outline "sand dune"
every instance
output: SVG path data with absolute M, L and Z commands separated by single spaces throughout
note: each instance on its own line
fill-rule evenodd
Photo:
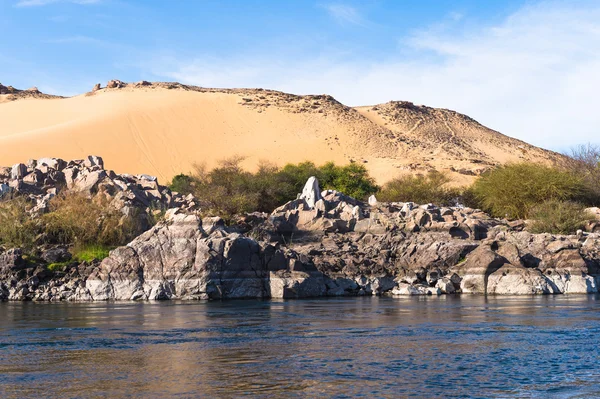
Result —
M 216 164 L 218 160 L 235 155 L 246 156 L 245 166 L 252 170 L 262 159 L 278 164 L 308 160 L 318 163 L 333 161 L 338 163 L 363 162 L 381 184 L 400 173 L 437 169 L 449 171 L 457 182 L 468 182 L 475 175 L 495 164 L 523 159 L 545 161 L 555 158 L 556 154 L 539 149 L 486 128 L 470 118 L 452 111 L 415 106 L 410 103 L 394 102 L 375 106 L 352 108 L 344 106 L 329 96 L 298 96 L 267 90 L 228 90 L 206 89 L 175 84 L 153 84 L 138 87 L 131 85 L 120 88 L 104 89 L 70 98 L 54 98 L 47 96 L 6 94 L 0 96 L 0 165 L 9 165 L 29 159 L 51 156 L 72 159 L 91 154 L 101 155 L 109 167 L 120 173 L 144 173 L 156 175 L 164 182 L 180 172 L 189 172 L 195 163 Z

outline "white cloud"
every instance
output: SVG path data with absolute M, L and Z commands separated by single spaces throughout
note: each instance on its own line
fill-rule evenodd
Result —
M 402 52 L 412 54 L 410 59 L 391 56 L 384 61 L 328 57 L 309 59 L 279 59 L 274 55 L 257 56 L 250 59 L 211 59 L 157 61 L 152 72 L 163 77 L 206 86 L 231 87 L 263 87 L 298 93 L 329 93 L 348 105 L 372 104 L 394 100 L 407 100 L 422 104 L 453 109 L 462 112 L 499 131 L 547 148 L 564 149 L 578 143 L 599 142 L 600 113 L 598 109 L 600 86 L 600 5 L 592 2 L 575 4 L 545 2 L 523 8 L 496 25 L 454 33 L 452 29 L 440 30 L 438 25 L 430 29 L 424 29 L 402 40 Z
M 99 2 L 103 0 L 20 0 L 14 5 L 17 7 L 30 7 L 43 6 L 56 3 L 70 3 L 83 5 L 100 3 Z
M 331 4 L 327 4 L 321 5 L 329 14 L 332 17 L 340 24 L 347 24 L 364 25 L 364 20 L 363 18 L 356 8 L 344 4 L 338 3 L 333 3 Z

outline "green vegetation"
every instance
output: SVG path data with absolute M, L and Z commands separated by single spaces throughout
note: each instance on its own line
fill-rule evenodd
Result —
M 414 202 L 419 204 L 432 203 L 441 206 L 446 206 L 455 204 L 461 193 L 458 189 L 446 187 L 450 181 L 446 174 L 436 171 L 432 171 L 425 175 L 419 174 L 402 176 L 394 179 L 385 184 L 382 189 L 377 195 L 378 199 L 385 202 Z
M 67 267 L 68 266 L 72 263 L 69 261 L 69 262 L 50 263 L 47 267 L 48 270 L 54 272 L 61 271 L 65 271 Z
M 58 196 L 50 202 L 50 211 L 40 219 L 46 236 L 45 241 L 50 243 L 83 246 L 93 245 L 110 246 L 124 245 L 141 233 L 149 221 L 141 219 L 139 214 L 123 215 L 120 211 L 111 207 L 101 195 L 91 199 L 84 195 L 73 191 Z
M 482 209 L 495 217 L 505 217 L 511 219 L 525 219 L 531 216 L 531 212 L 534 207 L 548 200 L 588 203 L 590 196 L 589 190 L 582 178 L 571 171 L 543 165 L 530 163 L 518 163 L 498 167 L 482 175 L 469 190 L 471 194 L 473 205 Z
M 35 247 L 37 238 L 42 230 L 39 222 L 31 218 L 28 211 L 32 208 L 23 197 L 0 202 L 0 244 L 10 247 L 17 247 L 21 248 L 25 251 L 31 250 Z
M 181 174 L 174 176 L 169 186 L 172 191 L 180 193 L 185 195 L 193 192 L 193 181 L 192 177 L 184 174 Z
M 170 186 L 171 190 L 187 193 L 193 193 L 199 200 L 208 214 L 217 215 L 229 220 L 236 214 L 255 211 L 268 212 L 285 203 L 296 198 L 309 177 L 316 176 L 319 180 L 322 189 L 334 189 L 356 198 L 365 199 L 379 189 L 363 165 L 353 164 L 338 166 L 331 162 L 318 167 L 311 161 L 298 164 L 289 164 L 281 168 L 268 163 L 261 163 L 256 173 L 247 172 L 241 167 L 242 157 L 234 157 L 223 161 L 215 168 L 211 170 L 199 165 L 191 176 L 179 175 L 174 178 Z
M 532 208 L 531 215 L 533 221 L 528 230 L 535 233 L 572 234 L 580 229 L 584 229 L 587 223 L 595 217 L 586 213 L 583 204 L 567 201 L 548 200 Z
M 73 259 L 79 262 L 92 262 L 96 260 L 100 261 L 108 257 L 110 252 L 114 247 L 103 246 L 99 245 L 87 245 L 82 247 L 75 247 L 73 250 Z
M 81 193 L 67 192 L 52 199 L 49 205 L 49 212 L 39 217 L 34 217 L 30 214 L 31 206 L 23 196 L 5 201 L 0 201 L 0 245 L 7 247 L 18 247 L 31 257 L 35 257 L 37 245 L 67 245 L 72 247 L 74 260 L 85 261 L 100 260 L 108 256 L 108 251 L 116 246 L 125 245 L 148 228 L 159 215 L 149 216 L 132 211 L 127 215 L 114 208 L 101 195 L 91 199 Z M 61 268 L 65 264 L 55 264 L 53 268 Z
M 376 194 L 380 201 L 408 201 L 446 206 L 459 202 L 472 207 L 480 208 L 496 217 L 532 219 L 529 229 L 533 232 L 572 233 L 584 227 L 590 218 L 584 211 L 585 206 L 600 205 L 600 149 L 589 146 L 579 148 L 559 166 L 547 166 L 530 163 L 511 164 L 495 168 L 478 178 L 472 186 L 462 190 L 449 187 L 450 179 L 446 174 L 434 171 L 424 174 L 400 176 L 379 188 L 364 166 L 356 163 L 340 166 L 331 162 L 318 166 L 311 162 L 286 165 L 282 167 L 262 162 L 255 173 L 251 173 L 240 167 L 244 158 L 234 157 L 223 161 L 215 168 L 197 167 L 193 175 L 176 175 L 170 186 L 172 190 L 185 194 L 194 194 L 207 214 L 220 216 L 229 221 L 237 214 L 257 211 L 268 212 L 296 197 L 310 176 L 318 177 L 322 189 L 332 189 L 361 200 L 366 200 L 369 195 Z M 80 193 L 64 192 L 50 201 L 50 212 L 38 217 L 31 217 L 32 204 L 24 197 L 11 198 L 0 201 L 0 246 L 22 248 L 28 259 L 36 259 L 36 248 L 42 245 L 68 245 L 76 262 L 103 260 L 111 249 L 129 242 L 163 217 L 164 209 L 150 207 L 149 216 L 132 208 L 125 214 L 99 195 L 91 199 Z M 69 263 L 49 264 L 50 270 L 63 270 Z

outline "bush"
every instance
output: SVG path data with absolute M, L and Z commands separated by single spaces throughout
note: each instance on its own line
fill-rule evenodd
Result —
M 185 195 L 193 193 L 193 189 L 194 179 L 190 176 L 183 174 L 179 174 L 173 178 L 169 186 L 169 190 Z
M 26 201 L 23 197 L 21 197 L 5 201 L 0 201 L 0 244 L 9 247 L 18 247 L 27 252 L 35 247 L 38 236 L 42 230 L 39 222 L 33 219 L 28 212 L 31 206 Z
M 196 166 L 196 172 L 192 177 L 194 180 L 194 193 L 201 203 L 205 211 L 213 215 L 218 215 L 229 221 L 236 214 L 256 211 L 258 209 L 259 195 L 253 187 L 253 174 L 243 170 L 240 164 L 243 158 L 239 157 L 234 157 L 220 162 L 219 166 L 209 171 L 203 166 Z
M 444 206 L 453 205 L 460 194 L 459 190 L 446 187 L 450 180 L 448 176 L 442 172 L 432 171 L 425 175 L 419 174 L 402 176 L 394 179 L 385 184 L 380 192 L 377 196 L 378 200 L 386 202 L 414 202 L 420 204 L 433 203 L 440 206 Z
M 368 196 L 377 192 L 379 188 L 375 183 L 374 179 L 370 177 L 366 168 L 362 165 L 351 163 L 345 166 L 336 166 L 334 163 L 330 162 L 320 167 L 316 175 L 320 182 L 322 189 L 330 189 L 339 191 L 351 197 L 361 200 L 366 200 Z M 305 179 L 303 184 L 307 181 Z
M 587 223 L 594 219 L 593 215 L 588 214 L 582 204 L 566 201 L 549 200 L 533 207 L 531 211 L 531 217 L 533 221 L 527 229 L 533 233 L 571 234 L 580 229 L 584 229 Z
M 589 197 L 586 202 L 594 206 L 600 205 L 600 147 L 590 144 L 578 146 L 572 149 L 566 162 L 567 168 L 576 175 L 582 178 L 587 190 Z
M 504 217 L 514 219 L 524 219 L 528 218 L 533 207 L 548 200 L 584 202 L 589 198 L 589 194 L 582 179 L 569 171 L 542 165 L 530 163 L 520 163 L 501 166 L 482 175 L 473 185 L 470 189 L 475 204 L 468 204 L 482 209 L 495 217 Z
M 46 243 L 82 246 L 91 245 L 114 246 L 125 245 L 145 230 L 147 223 L 140 214 L 123 215 L 120 211 L 111 207 L 109 203 L 99 195 L 91 199 L 83 194 L 75 192 L 66 192 L 59 195 L 50 201 L 50 212 L 41 217 Z

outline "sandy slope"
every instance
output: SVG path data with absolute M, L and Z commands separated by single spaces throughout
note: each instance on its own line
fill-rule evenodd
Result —
M 108 167 L 122 173 L 146 173 L 156 175 L 164 182 L 177 173 L 190 171 L 195 163 L 205 163 L 211 167 L 219 160 L 236 154 L 246 156 L 245 167 L 254 168 L 261 159 L 280 164 L 310 160 L 320 163 L 332 160 L 338 163 L 364 162 L 380 183 L 402 172 L 435 168 L 451 171 L 457 182 L 467 182 L 476 174 L 493 164 L 520 159 L 551 159 L 554 155 L 492 131 L 465 116 L 444 110 L 410 108 L 406 103 L 390 103 L 374 107 L 348 108 L 328 96 L 297 96 L 265 90 L 227 90 L 203 89 L 179 85 L 155 84 L 150 86 L 107 89 L 70 98 L 54 99 L 27 96 L 7 101 L 0 94 L 0 165 L 9 165 L 29 159 L 50 156 L 71 159 L 91 154 L 102 155 Z

